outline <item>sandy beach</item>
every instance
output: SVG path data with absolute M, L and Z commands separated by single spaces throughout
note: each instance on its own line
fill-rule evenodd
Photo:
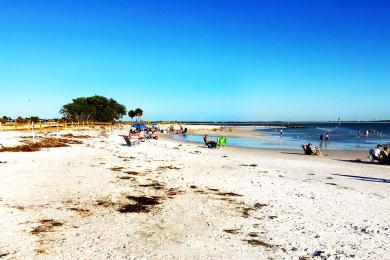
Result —
M 159 259 L 314 259 L 324 257 L 331 259 L 388 259 L 390 254 L 390 203 L 390 167 L 386 166 L 352 162 L 356 157 L 365 155 L 355 152 L 341 151 L 333 152 L 321 157 L 303 155 L 298 151 L 235 148 L 209 149 L 200 144 L 184 143 L 163 138 L 159 140 L 149 140 L 132 147 L 126 146 L 120 134 L 127 134 L 127 129 L 118 129 L 103 135 L 96 131 L 71 131 L 49 134 L 45 137 L 60 138 L 65 135 L 67 139 L 82 142 L 63 147 L 47 148 L 34 152 L 0 152 L 0 227 L 2 231 L 0 238 L 0 258 L 9 259 L 108 259 L 131 259 L 136 258 Z M 0 136 L 2 144 L 8 146 L 20 144 L 21 136 L 31 136 L 31 133 L 11 132 L 1 132 Z M 39 140 L 41 135 L 37 134 L 35 138 Z

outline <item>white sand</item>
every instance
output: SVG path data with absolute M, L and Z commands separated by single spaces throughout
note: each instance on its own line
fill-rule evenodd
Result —
M 331 158 L 285 154 L 276 151 L 227 148 L 216 150 L 207 149 L 198 144 L 180 143 L 168 140 L 148 141 L 134 147 L 127 147 L 115 131 L 106 138 L 102 137 L 83 140 L 84 144 L 61 148 L 53 148 L 31 153 L 0 153 L 0 228 L 0 257 L 9 258 L 76 259 L 125 259 L 139 257 L 158 259 L 240 258 L 245 259 L 297 259 L 304 256 L 310 258 L 318 251 L 331 259 L 355 257 L 355 259 L 390 259 L 390 234 L 390 166 L 369 165 L 335 160 Z M 152 207 L 149 213 L 122 213 L 118 211 L 121 205 L 133 203 L 127 196 L 161 196 L 161 204 Z M 5 133 L 0 133 L 0 141 L 8 144 L 15 143 L 18 135 L 14 133 L 4 138 Z M 159 189 L 141 185 L 155 182 L 162 184 Z M 223 195 L 219 192 L 232 192 L 243 196 Z M 39 220 L 54 220 L 54 226 Z M 111 171 L 111 167 L 124 167 L 118 171 Z M 368 181 L 358 176 L 375 178 Z M 30 232 L 38 227 L 41 232 Z M 358 177 L 339 176 L 349 175 Z

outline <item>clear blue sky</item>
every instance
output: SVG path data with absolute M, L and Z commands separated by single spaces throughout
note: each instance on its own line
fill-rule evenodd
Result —
M 339 117 L 343 119 L 390 119 L 390 0 L 360 0 L 292 0 L 216 1 L 191 0 L 85 1 L 31 1 L 3 0 L 0 4 L 0 115 L 23 116 L 58 117 L 61 106 L 78 96 L 102 95 L 116 99 L 128 108 L 143 107 L 146 120 L 333 120 Z

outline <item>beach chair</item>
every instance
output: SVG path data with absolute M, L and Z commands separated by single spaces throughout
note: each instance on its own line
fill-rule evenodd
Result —
M 145 137 L 144 136 L 140 136 L 135 134 L 134 134 L 130 135 L 131 140 L 132 139 L 136 139 L 136 140 L 144 142 L 145 141 Z
M 205 138 L 203 138 L 205 145 L 209 148 L 217 148 L 217 143 L 215 141 L 211 141 L 207 142 Z
M 137 143 L 134 141 L 132 142 L 128 136 L 123 136 L 123 137 L 125 141 L 128 146 L 133 146 Z

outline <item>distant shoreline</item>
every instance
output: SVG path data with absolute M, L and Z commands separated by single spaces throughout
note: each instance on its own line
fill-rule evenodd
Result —
M 368 150 L 380 142 L 383 146 L 388 144 L 388 135 L 387 125 L 384 133 L 386 138 L 376 141 L 373 143 L 363 141 L 362 143 L 356 141 L 356 145 L 351 145 L 350 140 L 351 136 L 346 134 L 345 139 L 336 138 L 331 134 L 331 142 L 320 142 L 319 140 L 320 132 L 317 137 L 310 134 L 306 135 L 300 130 L 290 130 L 283 131 L 283 142 L 278 142 L 280 135 L 278 129 L 284 129 L 287 127 L 281 126 L 256 126 L 238 125 L 230 126 L 226 125 L 222 126 L 219 125 L 173 124 L 175 130 L 179 129 L 180 126 L 188 129 L 188 136 L 183 137 L 184 141 L 190 141 L 201 142 L 201 136 L 208 135 L 211 137 L 217 137 L 222 136 L 232 138 L 229 146 L 257 149 L 296 150 L 301 150 L 301 145 L 304 144 L 310 143 L 321 148 L 324 152 L 333 151 L 350 151 L 353 153 L 359 151 L 366 155 Z M 363 125 L 363 128 L 371 129 L 374 125 Z M 302 137 L 296 139 L 296 135 L 302 135 Z M 311 132 L 309 124 L 307 131 Z M 235 139 L 236 138 L 244 138 L 243 140 Z M 167 126 L 163 126 L 163 130 L 167 128 Z M 174 136 L 169 138 L 179 138 Z
M 179 122 L 159 122 L 159 124 L 187 125 L 210 126 L 238 127 L 243 126 L 252 127 L 265 126 L 277 128 L 304 128 L 310 125 L 314 124 L 333 125 L 338 124 L 342 125 L 349 124 L 355 124 L 359 125 L 370 124 L 390 124 L 390 121 L 358 121 L 360 122 L 352 121 L 339 121 L 341 122 L 335 121 L 297 121 L 293 122 L 281 121 L 269 121 L 265 122 L 261 121 L 236 122 L 232 121 L 222 122 L 192 121 L 185 121 Z
M 262 124 L 266 125 L 281 124 L 313 124 L 311 123 L 319 124 L 323 124 L 321 123 L 328 124 L 336 124 L 341 123 L 339 124 L 354 123 L 358 124 L 369 123 L 389 123 L 390 125 L 390 120 L 380 120 L 376 121 L 324 121 L 172 121 L 172 123 L 181 124 L 214 124 L 253 124 L 258 125 Z M 169 121 L 157 121 L 160 123 L 169 123 Z

